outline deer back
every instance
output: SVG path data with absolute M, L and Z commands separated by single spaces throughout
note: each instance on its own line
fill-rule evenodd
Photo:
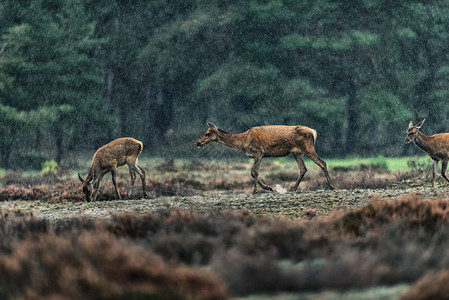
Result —
M 429 153 L 430 156 L 434 158 L 441 159 L 448 159 L 449 157 L 449 133 L 439 133 L 441 134 L 437 134 L 430 136 L 426 136 L 424 140 L 422 136 L 421 137 L 421 145 L 417 144 L 426 148 L 428 149 L 422 149 Z
M 93 160 L 93 167 L 106 168 L 112 166 L 122 165 L 126 163 L 129 158 L 134 159 L 139 155 L 143 148 L 143 144 L 139 141 L 135 139 L 131 138 L 119 138 L 105 145 L 98 149 L 94 155 Z
M 249 130 L 248 131 L 245 143 L 245 147 L 250 149 L 255 148 L 263 149 L 265 156 L 285 156 L 292 152 L 300 152 L 309 151 L 309 147 L 314 147 L 316 131 L 306 126 L 291 126 L 274 125 L 270 126 L 264 126 L 254 127 Z

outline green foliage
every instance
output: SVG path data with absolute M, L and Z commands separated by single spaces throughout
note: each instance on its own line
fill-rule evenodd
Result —
M 449 6 L 445 1 L 417 2 L 357 1 L 282 1 L 278 0 L 258 1 L 202 1 L 128 1 L 88 2 L 77 0 L 40 0 L 22 1 L 4 0 L 0 5 L 0 167 L 12 167 L 15 153 L 42 153 L 60 163 L 70 151 L 93 150 L 116 137 L 133 136 L 143 141 L 146 149 L 156 153 L 169 148 L 192 156 L 191 144 L 209 119 L 226 130 L 237 132 L 253 126 L 267 124 L 303 124 L 317 129 L 319 136 L 316 147 L 323 156 L 365 155 L 409 155 L 419 151 L 414 147 L 405 147 L 402 142 L 404 130 L 410 120 L 428 118 L 423 131 L 428 134 L 449 131 L 446 120 L 449 113 L 447 102 L 449 68 L 448 47 Z
M 48 161 L 44 161 L 42 164 L 41 174 L 49 173 L 50 172 L 54 172 L 57 167 L 58 167 L 58 163 L 54 160 L 46 160 Z

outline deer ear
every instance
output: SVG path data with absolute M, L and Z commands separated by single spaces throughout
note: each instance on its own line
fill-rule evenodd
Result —
M 81 182 L 84 183 L 84 179 L 81 177 L 80 173 L 78 173 L 78 177 Z
M 207 123 L 210 129 L 211 128 L 213 130 L 218 130 L 218 127 L 215 125 L 209 122 L 207 122 Z
M 413 122 L 411 120 L 408 127 L 409 128 L 413 127 Z
M 421 127 L 425 121 L 427 119 L 423 119 L 423 120 L 416 125 L 416 126 L 418 129 L 421 128 Z

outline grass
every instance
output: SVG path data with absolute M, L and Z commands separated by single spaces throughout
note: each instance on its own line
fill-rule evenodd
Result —
M 363 164 L 368 165 L 380 165 L 384 169 L 391 171 L 408 171 L 411 169 L 410 162 L 411 160 L 425 161 L 427 157 L 388 157 L 378 156 L 376 157 L 364 158 L 356 157 L 340 159 L 330 159 L 326 161 L 329 167 L 345 167 L 358 166 Z
M 343 167 L 348 168 L 354 167 L 358 167 L 362 165 L 377 165 L 384 169 L 388 171 L 409 171 L 418 166 L 423 166 L 430 165 L 431 161 L 427 156 L 392 157 L 377 156 L 375 157 L 368 157 L 364 158 L 360 157 L 334 158 L 323 158 L 327 164 L 328 168 Z M 293 158 L 287 157 L 278 158 L 273 162 L 275 165 L 292 164 L 296 164 Z M 315 165 L 312 161 L 306 158 L 305 161 L 307 168 L 312 167 Z

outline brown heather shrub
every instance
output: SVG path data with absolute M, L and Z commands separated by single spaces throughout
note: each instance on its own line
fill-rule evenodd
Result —
M 0 253 L 0 296 L 3 300 L 7 298 L 22 299 L 128 299 L 132 298 L 171 299 L 227 299 L 227 293 L 224 287 L 215 276 L 207 272 L 185 267 L 169 267 L 158 257 L 141 247 L 118 240 L 106 232 L 82 233 L 75 232 L 66 237 L 49 234 L 39 236 L 29 240 L 12 242 L 10 253 Z
M 395 222 L 396 223 L 402 223 L 405 229 L 422 228 L 428 231 L 435 231 L 439 225 L 449 225 L 449 203 L 446 199 L 434 200 L 423 200 L 413 193 L 402 197 L 396 201 L 385 200 L 379 201 L 373 201 L 361 208 L 352 210 L 340 217 L 335 222 L 335 228 L 342 231 L 347 234 L 356 236 L 366 234 L 370 229 Z
M 62 299 L 64 290 L 88 298 L 121 298 L 153 295 L 176 298 L 185 295 L 202 299 L 187 288 L 186 272 L 197 279 L 199 288 L 191 289 L 198 293 L 202 290 L 210 296 L 217 285 L 203 281 L 202 276 L 215 278 L 198 270 L 197 266 L 205 267 L 223 280 L 232 295 L 269 292 L 359 288 L 415 282 L 425 275 L 441 270 L 449 270 L 449 202 L 445 200 L 424 200 L 415 195 L 409 195 L 396 201 L 372 201 L 363 207 L 308 221 L 292 221 L 285 218 L 276 219 L 256 216 L 246 211 L 207 215 L 179 210 L 165 210 L 144 214 L 117 214 L 107 221 L 95 221 L 85 218 L 55 221 L 36 220 L 30 217 L 16 219 L 10 212 L 0 212 L 0 294 L 3 287 L 12 286 L 4 291 L 11 298 L 53 297 Z M 159 276 L 154 275 L 151 265 L 158 266 Z M 46 282 L 58 281 L 53 290 Z M 35 276 L 32 269 L 45 270 Z M 71 287 L 64 287 L 69 281 L 73 283 Z M 219 282 L 217 290 L 224 291 Z M 47 256 L 56 261 L 48 262 Z M 150 287 L 141 281 L 152 283 Z
M 308 247 L 308 243 L 304 238 L 304 225 L 298 222 L 292 222 L 286 219 L 281 219 L 276 222 L 262 223 L 247 229 L 238 236 L 237 245 L 239 247 L 240 251 L 248 255 L 256 255 L 262 253 L 275 257 L 287 258 L 297 260 L 304 258 L 309 250 Z
M 36 200 L 45 198 L 49 194 L 49 190 L 48 186 L 39 186 L 28 188 L 14 185 L 10 185 L 3 189 L 0 188 L 0 201 L 17 200 Z
M 238 235 L 249 223 L 251 219 L 249 216 L 244 217 L 238 214 L 230 214 L 218 217 L 216 216 L 205 216 L 179 210 L 172 211 L 160 211 L 157 216 L 150 214 L 137 216 L 132 214 L 119 214 L 113 217 L 113 222 L 106 228 L 111 232 L 120 237 L 124 237 L 141 240 L 156 253 L 173 263 L 182 263 L 200 265 L 207 265 L 216 251 L 223 247 L 233 246 Z
M 17 171 L 7 170 L 4 176 L 0 178 L 0 186 L 18 185 L 29 188 L 30 187 L 42 185 L 53 185 L 59 183 L 63 181 L 59 175 L 54 173 L 45 173 L 39 176 L 23 176 L 21 172 Z M 63 174 L 66 175 L 68 174 Z
M 426 300 L 445 299 L 449 299 L 449 270 L 444 270 L 438 272 L 427 275 L 422 278 L 412 285 L 409 289 L 401 298 L 403 300 Z
M 337 189 L 377 189 L 388 188 L 397 183 L 397 180 L 395 175 L 388 172 L 380 173 L 370 171 L 364 172 L 335 172 L 331 174 L 332 181 Z M 322 177 L 316 177 L 308 183 L 308 189 L 312 190 L 319 189 L 323 189 L 327 188 L 326 182 L 324 181 Z

